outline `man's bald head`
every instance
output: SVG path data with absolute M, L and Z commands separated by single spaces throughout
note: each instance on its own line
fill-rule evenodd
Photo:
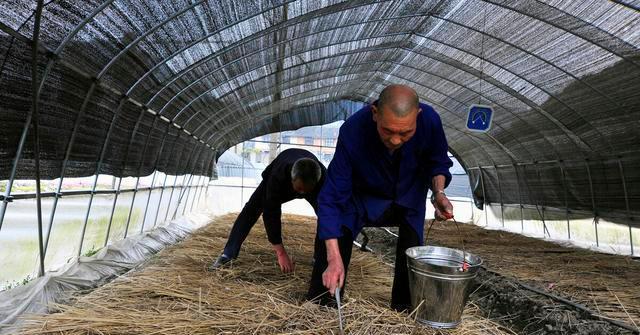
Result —
M 375 123 L 377 131 L 383 144 L 391 151 L 398 149 L 404 143 L 410 140 L 416 131 L 417 123 L 417 117 L 420 112 L 418 97 L 415 91 L 410 87 L 403 85 L 391 85 L 382 90 L 376 105 L 371 106 L 372 116 Z
M 419 108 L 419 99 L 417 93 L 409 86 L 397 84 L 386 86 L 379 95 L 377 107 L 380 111 L 385 110 L 389 110 L 399 117 L 403 117 L 409 114 Z

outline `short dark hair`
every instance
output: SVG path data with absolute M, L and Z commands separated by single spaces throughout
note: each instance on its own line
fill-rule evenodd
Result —
M 305 185 L 314 186 L 319 182 L 322 174 L 321 168 L 319 164 L 316 160 L 309 158 L 301 158 L 296 161 L 293 165 L 291 172 L 291 176 L 292 180 L 300 179 Z

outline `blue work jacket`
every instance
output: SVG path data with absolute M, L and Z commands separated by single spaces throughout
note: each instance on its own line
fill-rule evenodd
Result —
M 327 177 L 318 197 L 318 234 L 321 241 L 342 236 L 341 226 L 345 226 L 352 231 L 354 239 L 365 225 L 380 225 L 377 219 L 394 203 L 404 209 L 406 214 L 405 221 L 416 231 L 422 244 L 427 195 L 433 175 L 445 175 L 447 187 L 451 179 L 449 168 L 453 165 L 447 153 L 448 147 L 440 118 L 431 106 L 421 103 L 414 136 L 391 155 L 380 138 L 373 120 L 371 105 L 366 106 L 347 119 L 340 129 L 335 154 L 327 170 Z M 383 225 L 398 225 L 399 223 L 383 223 Z

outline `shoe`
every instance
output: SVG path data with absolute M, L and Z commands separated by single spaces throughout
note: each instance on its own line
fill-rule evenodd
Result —
M 412 310 L 412 306 L 409 304 L 401 304 L 395 303 L 390 305 L 391 309 L 401 313 L 407 313 L 411 311 Z
M 224 254 L 222 254 L 206 269 L 209 271 L 214 271 L 218 269 L 228 263 L 232 261 L 233 260 Z
M 337 309 L 337 303 L 334 297 L 331 297 L 327 290 L 325 293 L 320 295 L 313 294 L 309 292 L 305 297 L 305 299 L 309 301 L 318 305 L 327 307 L 335 309 Z

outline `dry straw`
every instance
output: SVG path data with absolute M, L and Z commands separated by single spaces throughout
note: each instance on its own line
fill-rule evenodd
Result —
M 430 243 L 455 247 L 459 245 L 461 234 L 467 248 L 482 257 L 486 266 L 496 271 L 525 283 L 544 289 L 551 293 L 569 298 L 573 301 L 587 306 L 591 309 L 611 318 L 617 319 L 632 325 L 640 325 L 640 263 L 627 256 L 612 255 L 597 253 L 588 250 L 564 246 L 541 240 L 503 231 L 487 230 L 474 225 L 460 225 L 461 231 L 457 231 L 453 224 L 434 224 L 430 237 Z
M 217 219 L 181 243 L 166 249 L 151 259 L 145 266 L 83 296 L 70 305 L 58 306 L 60 313 L 31 318 L 24 334 L 336 334 L 338 330 L 336 310 L 306 302 L 304 296 L 310 274 L 315 223 L 314 219 L 287 215 L 284 219 L 284 241 L 296 264 L 296 273 L 286 275 L 280 273 L 260 222 L 256 226 L 245 243 L 239 259 L 229 267 L 213 273 L 206 271 L 206 267 L 221 251 L 234 216 L 228 215 Z M 471 304 L 466 309 L 461 326 L 457 330 L 443 332 L 419 326 L 406 314 L 396 313 L 388 308 L 392 278 L 392 269 L 373 254 L 354 251 L 344 308 L 345 333 L 353 334 L 510 334 L 495 323 L 480 316 L 480 311 Z

